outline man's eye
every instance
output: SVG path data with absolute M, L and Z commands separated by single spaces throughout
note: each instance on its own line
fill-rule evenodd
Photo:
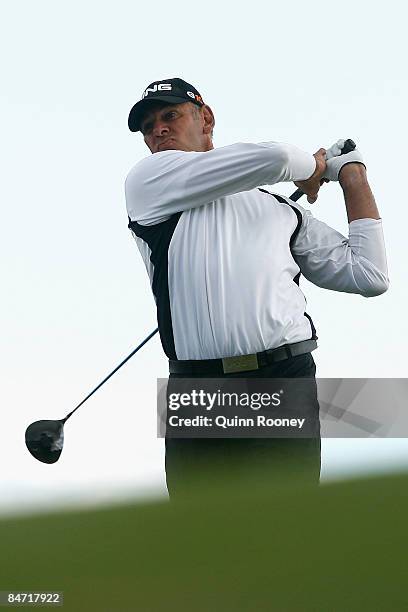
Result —
M 153 128 L 153 123 L 149 122 L 147 123 L 141 127 L 141 131 L 143 135 L 147 135 L 152 132 Z M 169 111 L 163 115 L 163 120 L 167 121 L 175 119 L 178 116 L 177 111 Z

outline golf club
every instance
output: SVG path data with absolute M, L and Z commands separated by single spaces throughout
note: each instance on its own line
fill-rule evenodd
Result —
M 64 425 L 76 410 L 81 406 L 106 382 L 137 352 L 158 332 L 158 327 L 138 346 L 108 375 L 63 419 L 57 420 L 41 420 L 34 422 L 27 427 L 25 434 L 25 442 L 28 449 L 32 456 L 43 463 L 52 464 L 58 461 L 63 448 L 64 438 Z M 345 154 L 355 149 L 357 145 L 350 139 L 346 140 L 340 154 Z M 293 201 L 297 201 L 305 193 L 298 189 L 289 197 Z
M 158 327 L 141 343 L 107 376 L 69 413 L 62 420 L 42 420 L 34 422 L 26 428 L 25 437 L 25 443 L 31 455 L 41 462 L 51 464 L 57 462 L 63 449 L 64 435 L 63 427 L 66 422 L 79 407 L 83 404 L 106 382 L 137 352 L 158 332 Z

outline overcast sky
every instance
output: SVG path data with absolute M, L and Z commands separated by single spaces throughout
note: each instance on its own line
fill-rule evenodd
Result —
M 139 134 L 129 133 L 127 126 L 128 111 L 151 81 L 179 76 L 196 86 L 216 115 L 215 147 L 238 142 L 285 141 L 312 152 L 341 138 L 354 138 L 363 154 L 384 225 L 391 284 L 388 293 L 372 299 L 326 291 L 301 282 L 319 337 L 319 349 L 314 353 L 319 377 L 407 377 L 406 256 L 406 115 L 408 86 L 406 75 L 406 26 L 408 14 L 404 2 L 278 3 L 254 1 L 246 5 L 211 2 L 115 2 L 19 0 L 4 4 L 0 26 L 1 76 L 1 205 L 2 215 L 1 384 L 0 507 L 33 503 L 39 499 L 102 499 L 125 493 L 165 495 L 163 440 L 156 439 L 155 402 L 156 377 L 167 377 L 167 363 L 157 336 L 67 423 L 64 452 L 58 464 L 47 466 L 37 462 L 25 451 L 24 430 L 32 420 L 63 417 L 125 356 L 156 327 L 154 302 L 143 262 L 127 228 L 123 182 L 131 166 L 149 153 Z M 407 440 L 323 441 L 323 478 L 394 465 L 408 465 L 408 441 Z M 325 185 L 313 213 L 347 235 L 347 220 L 340 186 Z M 296 187 L 283 183 L 274 189 L 289 195 Z

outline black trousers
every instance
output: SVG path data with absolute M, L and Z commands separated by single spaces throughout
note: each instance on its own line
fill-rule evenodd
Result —
M 321 466 L 321 445 L 320 434 L 313 437 L 299 438 L 165 438 L 166 451 L 165 462 L 167 487 L 171 499 L 187 494 L 198 488 L 208 490 L 211 486 L 222 482 L 239 486 L 243 481 L 246 488 L 251 483 L 257 486 L 272 487 L 279 483 L 292 481 L 318 485 Z M 308 400 L 314 404 L 313 408 L 318 416 L 319 411 L 315 378 L 316 368 L 311 352 L 296 357 L 292 357 L 256 370 L 224 375 L 229 378 L 311 378 L 312 392 Z M 199 376 L 170 374 L 169 380 L 176 378 L 204 378 Z

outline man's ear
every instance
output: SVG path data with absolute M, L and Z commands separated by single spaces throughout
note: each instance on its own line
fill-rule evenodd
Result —
M 204 105 L 202 108 L 203 115 L 204 121 L 203 132 L 206 134 L 211 134 L 215 124 L 215 118 L 212 110 L 208 105 Z

